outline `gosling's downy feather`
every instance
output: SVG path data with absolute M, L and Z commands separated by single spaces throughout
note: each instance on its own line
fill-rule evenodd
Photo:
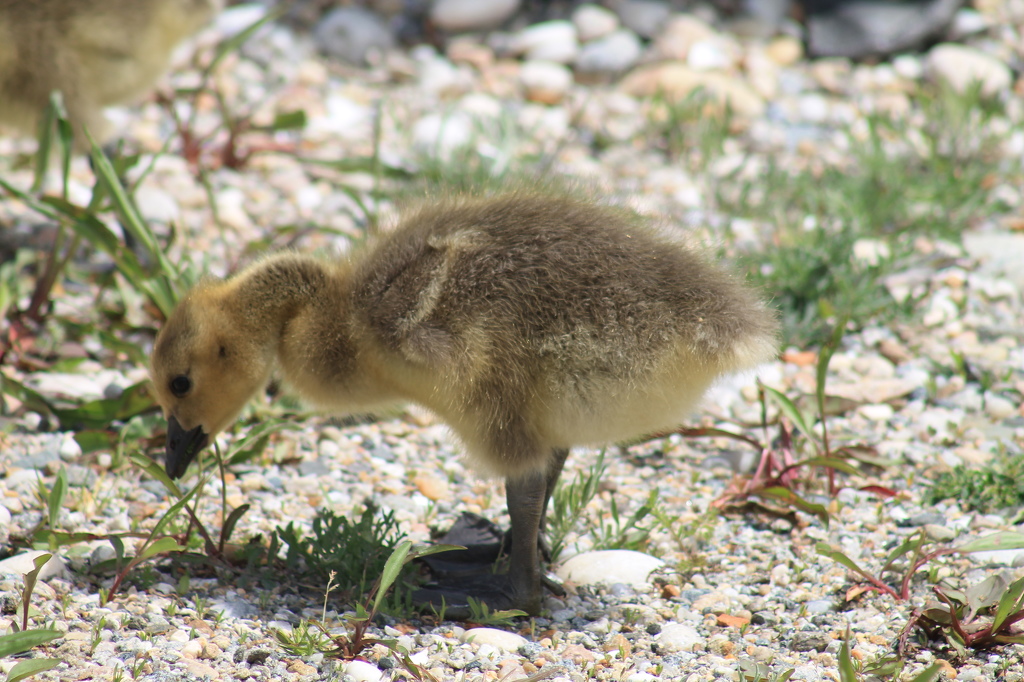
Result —
M 275 365 L 290 389 L 316 405 L 332 411 L 363 411 L 412 400 L 433 410 L 452 427 L 479 465 L 508 478 L 546 469 L 552 448 L 625 439 L 678 425 L 716 376 L 766 362 L 775 352 L 776 319 L 750 291 L 698 254 L 656 233 L 630 212 L 561 197 L 514 193 L 492 199 L 451 199 L 419 208 L 352 258 L 331 262 L 294 254 L 277 255 L 258 262 L 227 281 L 202 283 L 182 301 L 158 337 L 152 360 L 152 376 L 161 405 L 187 432 L 200 426 L 211 437 L 228 426 L 251 396 L 264 387 Z M 182 375 L 190 381 L 189 391 L 175 396 L 170 383 Z

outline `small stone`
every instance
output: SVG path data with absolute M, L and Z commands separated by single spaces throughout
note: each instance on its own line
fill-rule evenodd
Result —
M 559 567 L 555 573 L 563 580 L 579 584 L 613 583 L 619 582 L 641 588 L 646 587 L 649 583 L 648 578 L 651 572 L 661 567 L 663 563 L 660 559 L 638 552 L 626 550 L 602 550 L 582 553 L 571 558 Z
M 586 44 L 582 47 L 575 62 L 575 66 L 578 72 L 587 73 L 595 73 L 616 74 L 627 70 L 636 64 L 642 53 L 642 47 L 636 34 L 627 29 L 619 29 L 601 38 Z
M 675 100 L 682 100 L 701 87 L 721 105 L 728 104 L 735 113 L 741 117 L 754 118 L 761 116 L 765 109 L 765 102 L 747 83 L 740 78 L 717 72 L 697 71 L 678 61 L 670 61 L 657 64 L 640 66 L 627 75 L 619 84 L 622 91 L 637 97 L 652 97 L 660 94 Z
M 312 34 L 318 49 L 325 54 L 353 64 L 362 64 L 373 58 L 374 53 L 380 54 L 392 48 L 394 39 L 389 28 L 382 18 L 374 12 L 359 6 L 337 7 L 327 13 L 317 24 L 313 30 Z
M 10 557 L 0 561 L 0 574 L 8 574 L 22 577 L 35 569 L 35 558 L 47 554 L 51 554 L 50 558 L 42 567 L 38 575 L 39 581 L 45 581 L 55 578 L 67 578 L 69 574 L 64 561 L 60 556 L 39 550 L 31 550 Z
M 495 28 L 512 16 L 520 6 L 520 0 L 488 0 L 484 2 L 477 0 L 435 0 L 430 11 L 430 22 L 440 30 L 454 33 L 459 32 L 480 31 Z
M 575 60 L 579 52 L 579 44 L 577 39 L 575 26 L 569 21 L 557 20 L 535 24 L 522 30 L 513 38 L 510 48 L 513 53 L 523 55 L 523 59 L 554 62 L 562 64 L 567 64 Z
M 825 651 L 831 639 L 826 634 L 818 632 L 799 632 L 794 635 L 791 647 L 793 651 L 802 652 L 818 651 L 819 652 Z
M 623 24 L 644 38 L 650 39 L 657 35 L 665 25 L 672 13 L 668 4 L 659 0 L 619 0 L 614 8 Z
M 870 404 L 861 406 L 856 410 L 859 414 L 870 421 L 877 422 L 885 422 L 893 418 L 895 411 L 893 407 L 887 404 Z
M 1013 402 L 999 395 L 989 393 L 985 393 L 985 413 L 993 420 L 1000 421 L 1007 419 L 1013 416 L 1017 413 L 1017 407 Z
M 788 36 L 779 36 L 771 41 L 765 48 L 766 55 L 776 64 L 783 67 L 791 66 L 800 61 L 803 57 L 803 46 L 801 42 L 795 38 Z
M 675 60 L 686 60 L 692 45 L 701 41 L 712 40 L 718 37 L 718 33 L 709 25 L 696 17 L 688 14 L 682 14 L 672 17 L 654 41 L 652 47 L 653 52 L 660 58 Z
M 835 605 L 831 600 L 825 599 L 819 599 L 817 600 L 810 600 L 805 603 L 804 606 L 808 614 L 815 615 L 828 613 L 835 610 Z
M 586 3 L 577 7 L 573 12 L 571 19 L 576 28 L 578 39 L 582 42 L 586 42 L 606 36 L 619 28 L 620 23 L 614 12 L 595 4 Z
M 82 455 L 82 451 L 81 447 L 72 435 L 69 432 L 62 440 L 59 449 L 60 458 L 65 461 L 75 461 Z
M 704 639 L 692 625 L 678 623 L 667 623 L 655 638 L 659 653 L 692 652 L 696 646 L 704 644 Z
M 981 95 L 993 96 L 1010 91 L 1012 81 L 1012 74 L 1008 66 L 998 59 L 975 48 L 960 44 L 944 43 L 935 46 L 928 52 L 925 62 L 925 71 L 932 80 L 946 85 L 959 93 L 965 93 L 976 84 L 980 84 Z
M 550 105 L 559 103 L 565 98 L 573 84 L 573 77 L 568 68 L 558 63 L 542 61 L 527 61 L 522 66 L 520 73 L 520 79 L 528 100 Z
M 429 474 L 424 474 L 416 477 L 413 481 L 419 491 L 428 499 L 433 501 L 446 500 L 451 498 L 451 493 L 447 478 L 442 477 Z
M 383 679 L 383 675 L 378 667 L 368 662 L 359 660 L 353 660 L 345 663 L 343 668 L 345 676 L 350 676 L 354 682 L 378 682 Z M 313 673 L 317 672 L 314 669 Z
M 316 667 L 308 664 L 300 660 L 293 660 L 287 667 L 288 671 L 302 676 L 309 675 L 314 675 L 318 672 Z M 352 663 L 366 663 L 362 661 L 353 661 L 346 665 L 346 674 L 350 675 L 355 681 L 366 679 L 375 681 L 380 679 L 380 674 L 378 670 L 376 678 L 363 678 L 348 672 L 348 665 Z
M 734 65 L 735 59 L 723 41 L 715 39 L 700 40 L 692 45 L 687 55 L 686 60 L 687 65 L 696 70 L 720 70 L 729 68 Z
M 519 634 L 493 628 L 473 628 L 462 633 L 459 638 L 464 643 L 472 643 L 478 646 L 486 644 L 506 652 L 514 652 L 529 642 Z
M 182 657 L 188 659 L 198 659 L 201 655 L 206 642 L 203 638 L 196 638 L 185 643 L 181 650 Z
M 450 114 L 432 113 L 417 120 L 413 127 L 413 146 L 421 153 L 429 157 L 445 160 L 451 158 L 452 154 L 471 145 L 473 138 L 473 123 L 469 115 L 462 112 L 454 112 Z

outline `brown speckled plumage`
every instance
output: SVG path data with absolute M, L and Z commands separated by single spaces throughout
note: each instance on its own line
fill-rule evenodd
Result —
M 185 432 L 199 428 L 210 437 L 228 426 L 248 398 L 264 386 L 274 366 L 296 394 L 330 411 L 360 411 L 404 401 L 416 402 L 438 413 L 464 443 L 472 458 L 484 469 L 507 478 L 515 539 L 508 582 L 492 600 L 536 612 L 540 598 L 536 548 L 537 529 L 567 447 L 622 440 L 678 425 L 716 377 L 763 363 L 775 354 L 776 318 L 750 291 L 698 253 L 660 235 L 633 213 L 564 196 L 521 191 L 488 198 L 454 198 L 424 204 L 349 259 L 329 262 L 294 254 L 277 255 L 256 263 L 229 280 L 201 284 L 179 306 L 157 340 L 152 361 L 153 381 L 164 410 Z M 170 381 L 188 376 L 191 389 L 181 397 L 172 394 Z

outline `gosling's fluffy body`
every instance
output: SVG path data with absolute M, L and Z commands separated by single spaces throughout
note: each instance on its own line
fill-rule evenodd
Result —
M 355 257 L 334 263 L 291 253 L 263 259 L 226 282 L 204 282 L 184 299 L 157 340 L 153 361 L 154 384 L 162 404 L 188 430 L 200 424 L 211 437 L 229 425 L 249 397 L 265 385 L 275 365 L 295 393 L 317 406 L 337 412 L 364 411 L 410 400 L 430 408 L 451 426 L 484 469 L 509 478 L 546 468 L 551 448 L 620 440 L 678 425 L 716 376 L 758 365 L 774 354 L 775 320 L 753 294 L 695 252 L 663 238 L 628 212 L 569 199 L 514 194 L 490 200 L 455 199 L 423 206 Z M 169 379 L 184 373 L 194 381 L 193 394 L 179 401 L 168 390 Z
M 632 213 L 560 196 L 518 192 L 486 199 L 452 199 L 422 206 L 351 258 L 330 262 L 291 253 L 260 260 L 231 279 L 201 283 L 180 303 L 157 338 L 152 359 L 152 382 L 169 421 L 167 470 L 179 477 L 208 439 L 228 426 L 248 399 L 265 386 L 275 367 L 295 393 L 332 412 L 364 411 L 408 400 L 429 407 L 451 426 L 479 465 L 504 477 L 511 524 L 508 572 L 417 593 L 420 601 L 445 606 L 450 617 L 469 616 L 468 595 L 496 609 L 517 608 L 537 614 L 542 598 L 538 539 L 548 501 L 571 445 L 626 439 L 677 425 L 718 375 L 755 366 L 775 354 L 776 319 L 752 293 L 696 253 L 657 234 Z
M 79 145 L 84 144 L 80 128 L 85 125 L 97 140 L 108 136 L 109 126 L 103 114 L 103 108 L 131 101 L 143 95 L 166 70 L 172 50 L 180 41 L 208 22 L 224 0 L 0 0 L 0 122 L 34 135 L 52 90 L 61 90 L 69 117 L 75 126 Z

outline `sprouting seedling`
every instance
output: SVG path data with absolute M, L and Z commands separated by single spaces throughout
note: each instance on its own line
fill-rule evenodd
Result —
M 365 603 L 356 603 L 355 612 L 342 617 L 350 632 L 343 634 L 333 634 L 323 622 L 309 622 L 304 630 L 297 633 L 278 632 L 277 637 L 281 644 L 293 651 L 319 649 L 324 655 L 352 661 L 373 645 L 380 644 L 394 654 L 409 673 L 419 680 L 426 679 L 437 682 L 433 676 L 413 661 L 408 651 L 395 640 L 387 639 L 378 639 L 369 635 L 369 628 L 383 603 L 385 597 L 400 576 L 403 566 L 413 560 L 441 552 L 464 548 L 451 545 L 435 545 L 412 552 L 412 541 L 404 540 L 397 546 L 388 559 L 381 574 L 373 586 Z M 308 629 L 309 625 L 315 626 L 322 636 L 315 635 Z M 333 576 L 328 581 L 328 594 L 332 588 Z M 323 614 L 326 618 L 326 594 Z M 329 643 L 335 648 L 328 649 Z
M 922 610 L 916 608 L 900 636 L 900 650 L 905 650 L 909 633 L 913 628 L 920 628 L 932 639 L 945 639 L 961 657 L 966 657 L 968 649 L 980 650 L 1008 644 L 1024 644 L 1024 630 L 1017 626 L 1024 618 L 1024 577 L 1010 583 L 1002 574 L 995 574 L 964 591 L 936 586 L 932 588 L 940 603 Z

